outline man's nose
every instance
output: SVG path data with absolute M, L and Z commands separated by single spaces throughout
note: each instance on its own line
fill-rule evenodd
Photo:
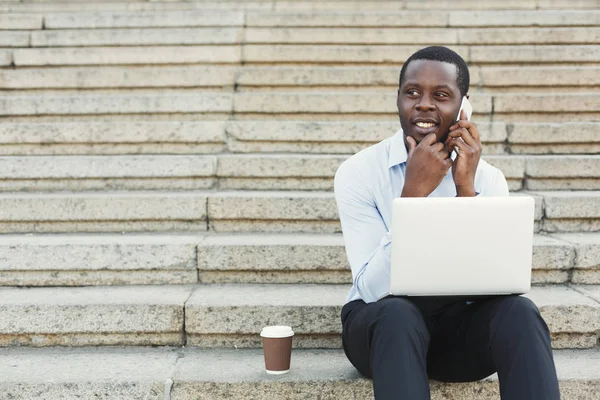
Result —
M 435 105 L 428 96 L 422 96 L 416 106 L 417 110 L 422 111 L 428 111 L 433 110 L 435 109 Z

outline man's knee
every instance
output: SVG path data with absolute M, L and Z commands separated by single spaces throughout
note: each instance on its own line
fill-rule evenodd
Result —
M 384 331 L 389 334 L 396 336 L 406 334 L 418 334 L 424 337 L 428 342 L 429 336 L 426 324 L 422 315 L 417 306 L 407 299 L 398 297 L 388 297 L 378 301 L 378 306 L 375 312 L 376 329 Z
M 497 325 L 496 330 L 514 333 L 520 332 L 531 333 L 538 331 L 547 332 L 548 328 L 540 313 L 538 307 L 528 298 L 521 296 L 511 296 L 498 300 L 496 316 Z

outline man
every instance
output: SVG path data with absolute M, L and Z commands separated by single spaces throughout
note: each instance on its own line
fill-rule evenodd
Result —
M 548 329 L 536 306 L 524 296 L 505 296 L 471 302 L 455 297 L 409 297 L 385 296 L 389 289 L 392 204 L 394 197 L 461 196 L 508 196 L 508 189 L 503 173 L 480 159 L 482 148 L 477 124 L 467 121 L 463 112 L 460 122 L 455 120 L 462 100 L 469 88 L 469 70 L 463 59 L 449 48 L 434 46 L 417 51 L 405 62 L 400 73 L 397 106 L 402 129 L 396 135 L 358 153 L 344 162 L 335 175 L 335 193 L 348 257 L 352 270 L 353 284 L 342 312 L 343 344 L 346 355 L 359 372 L 373 379 L 374 394 L 377 400 L 394 399 L 421 400 L 430 399 L 429 378 L 447 382 L 477 381 L 498 371 L 501 397 L 505 400 L 554 400 L 560 398 Z M 448 239 L 456 243 L 456 252 L 470 252 L 468 237 L 454 237 L 453 228 L 441 221 L 430 229 L 446 230 Z M 458 155 L 450 156 L 457 147 Z M 431 243 L 434 252 L 437 243 Z

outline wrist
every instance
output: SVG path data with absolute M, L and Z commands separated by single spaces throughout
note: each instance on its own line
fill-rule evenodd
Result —
M 401 193 L 401 197 L 426 197 L 430 194 L 417 187 L 412 187 L 405 184 Z
M 474 197 L 476 196 L 476 192 L 474 186 L 475 185 L 469 185 L 467 186 L 456 186 L 457 196 L 458 197 Z

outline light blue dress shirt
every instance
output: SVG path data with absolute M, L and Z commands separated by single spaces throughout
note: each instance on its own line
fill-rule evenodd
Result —
M 392 207 L 393 199 L 400 197 L 405 180 L 407 152 L 403 139 L 403 133 L 400 129 L 395 135 L 354 155 L 341 164 L 335 175 L 334 190 L 344 238 L 347 256 L 352 270 L 353 284 L 346 301 L 361 299 L 367 303 L 374 302 L 389 292 Z M 479 195 L 496 197 L 509 195 L 508 187 L 503 172 L 480 159 L 475 178 L 475 190 Z M 434 197 L 453 197 L 457 195 L 451 168 L 440 184 L 429 196 Z

